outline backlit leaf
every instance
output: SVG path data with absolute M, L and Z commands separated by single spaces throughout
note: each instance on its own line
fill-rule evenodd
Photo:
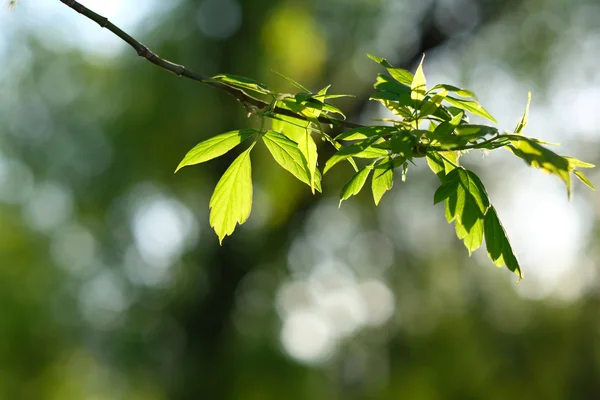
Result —
M 577 170 L 573 170 L 573 172 L 578 179 L 587 186 L 593 190 L 595 190 L 595 188 L 591 182 L 589 180 L 581 171 Z
M 361 190 L 365 183 L 372 168 L 372 164 L 364 167 L 352 176 L 342 189 L 340 197 L 340 201 L 339 205 L 341 206 L 342 201 L 343 201 L 354 195 L 358 194 Z
M 298 89 L 303 91 L 304 92 L 311 93 L 311 91 L 304 86 L 299 83 L 293 79 L 280 73 L 276 71 L 272 71 L 274 72 L 282 78 L 287 81 L 291 84 Z
M 314 193 L 315 172 L 317 168 L 317 158 L 318 156 L 316 143 L 314 141 L 311 134 L 310 130 L 306 129 L 305 128 L 305 132 L 300 137 L 298 142 L 298 146 L 305 158 L 307 163 L 310 179 L 311 185 L 311 191 Z
M 496 119 L 476 101 L 458 99 L 450 96 L 447 96 L 445 99 L 447 102 L 458 108 L 463 109 L 470 112 L 475 115 L 483 117 L 497 123 Z
M 243 224 L 250 215 L 252 203 L 252 180 L 251 175 L 250 148 L 239 155 L 225 172 L 217 184 L 209 203 L 210 210 L 210 224 L 217 234 L 221 244 L 224 237 L 233 233 L 237 224 Z
M 456 86 L 445 84 L 437 84 L 428 92 L 431 92 L 438 89 L 442 89 L 448 92 L 452 92 L 457 94 L 459 96 L 465 98 L 472 98 L 477 99 L 475 94 L 472 91 L 456 87 Z
M 514 133 L 519 134 L 521 134 L 523 130 L 526 126 L 528 122 L 528 117 L 531 100 L 531 92 L 528 92 L 528 99 L 526 107 L 524 114 L 519 122 L 516 127 Z
M 217 81 L 236 88 L 253 91 L 262 94 L 271 94 L 272 92 L 263 84 L 252 79 L 240 76 L 228 74 L 219 74 L 211 78 L 212 80 Z
M 411 100 L 421 101 L 425 98 L 425 94 L 427 90 L 426 87 L 426 79 L 423 70 L 422 65 L 423 67 L 424 55 L 418 67 L 411 83 Z
M 280 133 L 269 129 L 262 137 L 265 144 L 275 160 L 279 165 L 294 175 L 296 178 L 310 186 L 310 175 L 307 162 L 299 148 L 297 143 Z M 320 181 L 314 179 L 314 186 L 320 191 Z
M 513 251 L 505 231 L 497 215 L 497 213 L 494 207 L 490 206 L 484 218 L 484 229 L 487 251 L 490 258 L 496 265 L 500 267 L 504 265 L 518 276 L 520 281 L 523 277 L 523 275 L 516 256 Z
M 244 129 L 242 130 L 235 130 L 212 137 L 198 144 L 187 153 L 174 172 L 176 172 L 185 166 L 198 164 L 212 159 L 221 156 L 258 132 L 253 129 Z
M 375 205 L 378 205 L 381 199 L 385 192 L 391 189 L 393 185 L 393 178 L 394 174 L 393 165 L 391 161 L 386 161 L 388 162 L 383 162 L 374 167 L 374 170 L 372 180 L 372 189 Z

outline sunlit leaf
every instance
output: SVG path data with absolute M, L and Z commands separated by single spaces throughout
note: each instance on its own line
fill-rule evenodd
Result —
M 472 229 L 468 230 L 457 220 L 455 220 L 455 230 L 458 238 L 462 240 L 469 253 L 470 257 L 474 251 L 480 247 L 483 241 L 484 231 L 484 218 L 478 218 L 471 228 Z
M 237 224 L 243 224 L 250 215 L 252 203 L 252 180 L 251 175 L 250 148 L 239 155 L 225 172 L 217 184 L 209 203 L 210 210 L 210 224 L 217 234 L 221 244 L 224 237 L 233 233 Z
M 412 105 L 411 94 L 411 89 L 408 87 L 399 83 L 388 76 L 387 75 L 379 74 L 374 85 L 374 88 L 383 92 L 387 92 L 395 95 L 397 97 L 391 97 L 392 101 L 397 101 L 401 105 Z
M 476 101 L 458 99 L 450 96 L 447 96 L 445 99 L 447 102 L 458 108 L 463 109 L 470 112 L 475 115 L 483 117 L 497 123 L 496 119 Z
M 494 207 L 490 206 L 484 218 L 484 229 L 487 251 L 490 258 L 496 265 L 500 267 L 504 265 L 518 276 L 520 281 L 523 277 L 523 275 L 516 256 L 513 251 L 505 231 L 497 215 L 497 213 Z
M 372 179 L 372 191 L 374 199 L 375 205 L 378 205 L 385 192 L 391 189 L 393 185 L 393 179 L 394 173 L 393 164 L 390 159 L 389 161 L 383 162 L 375 166 Z
M 537 143 L 532 139 L 522 136 L 513 135 L 514 139 L 510 141 L 511 146 L 507 147 L 516 155 L 525 161 L 529 165 L 555 175 L 565 182 L 569 195 L 571 188 L 569 169 L 570 170 L 569 160 L 557 154 Z
M 316 143 L 315 143 L 310 131 L 306 129 L 303 135 L 301 135 L 298 142 L 298 146 L 305 158 L 307 163 L 310 179 L 311 185 L 311 191 L 314 193 L 315 172 L 317 168 L 317 158 L 318 156 Z
M 420 101 L 424 99 L 426 91 L 427 91 L 426 86 L 426 79 L 423 70 L 422 65 L 423 67 L 424 56 L 423 56 L 411 83 L 411 99 L 416 101 Z
M 335 137 L 335 140 L 346 140 L 350 141 L 357 140 L 361 140 L 376 136 L 380 137 L 384 135 L 395 131 L 397 129 L 392 127 L 386 126 L 367 126 L 365 127 L 360 127 L 351 129 L 342 133 Z
M 367 53 L 367 57 L 380 64 L 386 68 L 393 68 L 393 67 L 386 59 L 375 56 Z
M 595 190 L 595 188 L 591 182 L 589 180 L 581 171 L 577 170 L 573 170 L 574 175 L 583 183 L 587 186 L 593 190 Z
M 297 143 L 280 133 L 269 129 L 262 137 L 265 144 L 277 163 L 292 174 L 301 181 L 310 186 L 310 174 L 307 162 L 304 156 L 300 150 Z M 313 181 L 317 190 L 321 191 L 320 184 L 320 180 L 316 179 Z
M 244 129 L 242 130 L 235 130 L 212 137 L 198 144 L 187 153 L 174 172 L 176 172 L 185 166 L 198 164 L 212 159 L 221 156 L 258 132 L 253 129 Z
M 472 91 L 456 87 L 456 86 L 445 84 L 436 84 L 429 92 L 440 89 L 450 92 L 456 93 L 459 96 L 465 98 L 472 98 L 477 99 L 476 95 L 472 92 Z
M 528 118 L 530 105 L 531 101 L 531 92 L 528 92 L 528 99 L 524 114 L 519 122 L 516 127 L 514 133 L 519 134 L 521 134 L 523 130 L 526 126 L 528 122 Z
M 434 113 L 440 106 L 442 102 L 446 97 L 448 92 L 444 90 L 444 91 L 436 94 L 429 99 L 425 99 L 422 103 L 419 113 L 419 119 L 429 115 Z
M 348 146 L 342 147 L 326 162 L 323 173 L 327 173 L 334 165 L 350 157 L 369 158 L 373 158 L 387 156 L 388 152 L 383 149 L 379 149 L 371 147 L 378 138 L 376 137 L 370 137 L 370 138 L 361 142 L 352 144 Z
M 342 189 L 340 197 L 340 202 L 340 207 L 342 202 L 350 197 L 359 193 L 363 187 L 365 183 L 372 168 L 372 164 L 364 167 L 352 176 Z
M 293 79 L 283 74 L 276 71 L 272 71 L 274 72 L 282 78 L 287 81 L 291 84 L 298 89 L 303 91 L 304 92 L 311 93 L 311 91 L 304 86 Z
M 225 84 L 229 86 L 252 91 L 262 94 L 271 94 L 272 92 L 263 84 L 254 80 L 245 77 L 228 74 L 219 74 L 211 78 L 211 79 Z
M 457 236 L 462 239 L 470 254 L 481 245 L 483 236 L 483 222 L 484 216 L 490 204 L 486 191 L 478 177 L 472 172 L 461 167 L 452 169 L 445 177 L 442 184 L 434 194 L 434 205 L 446 199 L 445 213 L 449 222 L 455 221 Z M 441 172 L 440 168 L 437 173 Z
M 449 152 L 428 152 L 426 155 L 427 162 L 431 170 L 444 182 L 447 174 L 449 174 L 455 167 L 458 163 L 458 156 L 456 152 L 447 151 Z
M 575 167 L 584 168 L 594 168 L 595 166 L 594 164 L 588 163 L 577 159 L 572 157 L 564 156 L 566 157 L 562 157 L 567 160 L 571 168 L 577 168 Z

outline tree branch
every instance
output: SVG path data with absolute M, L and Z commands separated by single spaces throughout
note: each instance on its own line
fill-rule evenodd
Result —
M 254 110 L 263 110 L 270 106 L 268 103 L 252 96 L 242 90 L 217 82 L 210 77 L 198 73 L 183 66 L 162 58 L 147 47 L 104 17 L 91 10 L 74 0 L 59 0 L 64 4 L 74 10 L 107 29 L 128 44 L 136 51 L 138 55 L 161 68 L 178 75 L 224 91 L 232 96 L 251 112 Z M 319 116 L 318 121 L 324 123 L 339 126 L 346 128 L 353 128 L 362 127 L 363 125 L 324 116 Z M 290 110 L 284 109 L 276 106 L 272 111 L 273 113 L 288 116 L 307 121 L 307 118 Z

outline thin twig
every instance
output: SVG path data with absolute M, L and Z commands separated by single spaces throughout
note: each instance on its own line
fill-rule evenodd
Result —
M 162 58 L 140 42 L 115 25 L 106 18 L 96 13 L 74 0 L 59 0 L 64 4 L 93 21 L 99 24 L 102 28 L 106 28 L 132 47 L 136 51 L 138 55 L 161 68 L 171 72 L 178 76 L 182 76 L 209 86 L 225 91 L 236 99 L 247 109 L 263 110 L 270 106 L 268 103 L 252 96 L 242 90 L 217 82 L 182 65 L 177 64 Z M 351 128 L 364 127 L 362 125 L 323 116 L 319 116 L 318 121 L 322 123 Z M 307 121 L 307 118 L 290 110 L 284 109 L 276 106 L 272 111 L 276 114 L 288 116 Z

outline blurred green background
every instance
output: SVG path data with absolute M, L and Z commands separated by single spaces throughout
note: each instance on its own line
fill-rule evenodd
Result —
M 196 143 L 215 134 L 256 124 L 231 97 L 153 67 L 110 33 L 57 1 L 20 0 L 16 10 L 0 12 L 0 400 L 200 399 L 600 399 L 600 306 L 598 269 L 600 200 L 577 182 L 571 203 L 560 181 L 529 168 L 503 150 L 465 157 L 463 162 L 481 175 L 519 256 L 526 277 L 520 284 L 508 270 L 495 268 L 481 248 L 471 258 L 443 217 L 443 207 L 431 205 L 437 181 L 422 161 L 374 207 L 368 191 L 337 208 L 338 193 L 351 171 L 346 165 L 326 175 L 323 195 L 312 196 L 308 188 L 275 165 L 262 147 L 253 154 L 254 205 L 250 219 L 220 246 L 208 223 L 208 200 L 218 179 L 235 154 L 172 174 L 184 154 Z M 281 91 L 293 90 L 271 70 L 286 74 L 315 90 L 332 83 L 334 92 L 358 95 L 336 102 L 353 121 L 366 122 L 386 115 L 367 99 L 379 67 L 364 55 L 371 52 L 411 70 L 424 52 L 429 83 L 449 83 L 473 89 L 504 129 L 512 129 L 523 111 L 529 89 L 534 93 L 527 135 L 564 143 L 561 152 L 597 164 L 600 133 L 600 4 L 595 0 L 167 0 L 88 0 L 81 3 L 104 15 L 164 57 L 208 75 L 224 72 L 256 78 Z M 589 179 L 597 185 L 599 174 L 592 169 Z

